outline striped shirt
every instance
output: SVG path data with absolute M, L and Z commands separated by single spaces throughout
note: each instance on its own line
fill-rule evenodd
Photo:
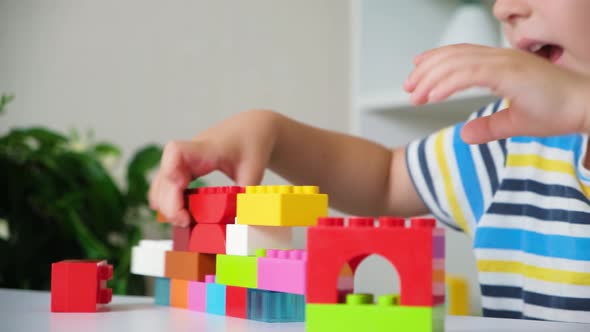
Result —
M 435 217 L 452 228 L 465 232 L 472 239 L 477 264 L 484 316 L 579 322 L 590 322 L 590 172 L 583 167 L 588 136 L 579 134 L 543 138 L 529 137 L 515 137 L 479 145 L 467 145 L 460 137 L 461 123 L 409 144 L 407 148 L 407 161 L 410 175 L 419 194 Z M 506 108 L 506 102 L 501 100 L 473 114 L 470 119 L 489 115 Z

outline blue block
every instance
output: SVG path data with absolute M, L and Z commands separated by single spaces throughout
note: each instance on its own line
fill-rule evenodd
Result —
M 224 315 L 226 314 L 226 285 L 211 283 L 207 283 L 206 296 L 206 312 L 211 314 Z
M 155 277 L 155 288 L 154 290 L 155 304 L 159 305 L 168 306 L 170 305 L 170 278 Z
M 247 319 L 268 322 L 301 322 L 305 321 L 305 299 L 303 295 L 263 290 L 255 289 L 248 289 L 247 298 Z

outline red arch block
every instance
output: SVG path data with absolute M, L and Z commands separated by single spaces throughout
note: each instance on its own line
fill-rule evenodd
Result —
M 337 303 L 338 297 L 337 281 L 339 273 L 344 265 L 349 263 L 354 272 L 363 259 L 372 254 L 379 254 L 389 261 L 399 272 L 401 305 L 418 306 L 433 306 L 444 303 L 444 229 L 435 227 L 434 219 L 414 218 L 410 227 L 406 227 L 402 218 L 380 217 L 379 226 L 375 226 L 373 218 L 350 217 L 348 226 L 343 226 L 343 218 L 319 218 L 317 226 L 308 228 L 308 238 L 307 303 L 326 304 Z
M 190 214 L 197 223 L 206 224 L 225 224 L 234 223 L 236 215 L 236 198 L 238 193 L 243 193 L 245 188 L 236 186 L 229 186 L 225 187 L 206 187 L 194 189 L 188 191 L 188 202 Z

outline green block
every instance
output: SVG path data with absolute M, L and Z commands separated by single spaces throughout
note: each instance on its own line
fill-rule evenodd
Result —
M 232 286 L 236 286 L 248 288 L 257 288 L 257 257 L 253 256 L 244 256 L 224 255 L 218 254 L 216 257 L 216 283 Z
M 445 306 L 441 305 L 434 307 L 400 306 L 394 306 L 366 304 L 350 305 L 346 304 L 306 304 L 306 332 L 321 332 L 328 331 L 349 332 L 370 331 L 374 332 L 395 331 L 432 332 L 444 331 Z

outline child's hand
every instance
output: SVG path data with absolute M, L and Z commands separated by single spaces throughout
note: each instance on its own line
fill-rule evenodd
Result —
M 494 48 L 465 44 L 460 44 L 433 49 L 416 57 L 415 62 L 416 67 L 404 84 L 404 88 L 412 94 L 411 101 L 417 105 L 426 103 L 443 101 L 459 91 L 474 87 L 489 88 L 495 94 L 510 100 L 510 108 L 490 116 L 474 120 L 464 126 L 461 137 L 468 143 L 477 144 L 519 135 L 536 136 L 548 136 L 579 132 L 588 132 L 590 128 L 590 79 L 584 76 L 554 64 L 543 58 L 519 50 Z
M 204 132 L 191 141 L 177 141 L 166 144 L 162 158 L 160 169 L 152 183 L 149 194 L 150 208 L 159 211 L 169 220 L 175 224 L 185 226 L 189 224 L 190 220 L 189 212 L 185 209 L 183 195 L 184 191 L 191 180 L 217 170 L 221 171 L 241 186 L 258 184 L 261 180 L 265 168 L 270 158 L 274 143 L 276 114 L 268 111 L 252 111 L 239 114 Z

